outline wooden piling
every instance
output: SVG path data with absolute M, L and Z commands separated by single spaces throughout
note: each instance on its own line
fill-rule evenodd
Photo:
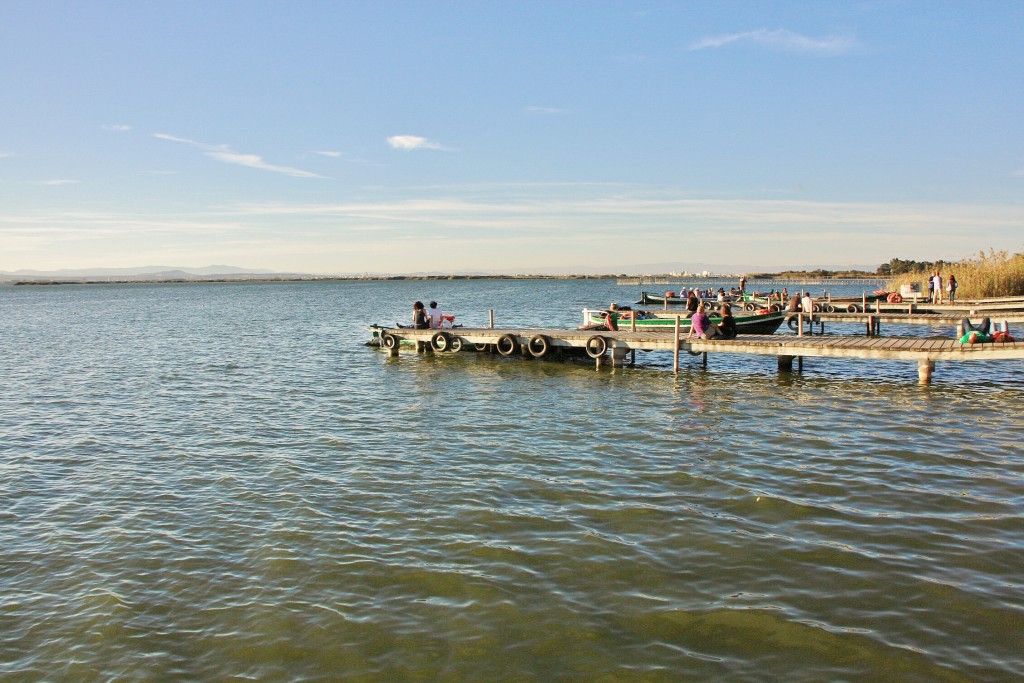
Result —
M 679 360 L 680 342 L 679 338 L 680 334 L 680 315 L 675 315 L 674 332 L 673 332 L 675 341 L 674 345 L 673 362 L 673 370 L 674 374 L 679 374 Z

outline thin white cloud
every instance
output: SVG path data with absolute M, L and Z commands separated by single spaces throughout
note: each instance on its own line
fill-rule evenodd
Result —
M 857 41 L 852 37 L 838 35 L 816 38 L 805 36 L 785 29 L 775 30 L 759 29 L 752 31 L 706 37 L 694 42 L 689 46 L 689 50 L 697 50 L 723 47 L 736 44 L 751 44 L 763 47 L 791 52 L 809 54 L 834 55 L 841 54 L 849 51 L 857 45 Z
M 320 178 L 325 177 L 318 174 L 292 167 L 276 165 L 267 162 L 260 155 L 235 152 L 225 145 L 213 145 L 163 133 L 154 133 L 153 137 L 164 140 L 190 145 L 202 150 L 206 156 L 222 162 L 288 175 L 293 177 Z
M 566 110 L 560 108 L 541 106 L 528 106 L 525 111 L 530 114 L 545 115 L 556 115 L 566 113 Z
M 315 150 L 311 153 L 314 154 L 331 158 L 339 158 L 343 156 L 342 152 L 330 150 Z
M 43 186 L 59 186 L 77 184 L 81 182 L 79 180 L 71 179 L 49 179 L 47 180 L 38 181 L 36 184 Z
M 118 132 L 127 132 L 132 130 L 132 126 L 121 124 L 110 125 L 104 126 L 105 131 L 106 130 Z
M 395 135 L 387 138 L 388 143 L 393 149 L 408 150 L 425 149 L 440 150 L 445 149 L 441 144 L 423 137 L 414 135 Z

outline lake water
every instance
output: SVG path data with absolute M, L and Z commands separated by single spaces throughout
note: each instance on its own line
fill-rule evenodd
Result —
M 577 326 L 582 307 L 634 302 L 640 289 L 603 281 L 507 281 L 254 283 L 0 287 L 0 680 L 517 681 L 1011 681 L 1024 669 L 1024 364 L 1010 361 L 938 366 L 932 386 L 918 387 L 916 363 L 808 358 L 802 373 L 778 374 L 774 357 L 711 356 L 707 369 L 687 355 L 676 377 L 668 353 L 638 354 L 637 367 L 617 369 L 477 354 L 387 354 L 363 345 L 368 323 L 407 322 L 413 300 L 435 298 L 467 325 L 483 326 L 493 308 L 497 326 Z M 885 333 L 952 336 L 952 329 L 888 328 Z

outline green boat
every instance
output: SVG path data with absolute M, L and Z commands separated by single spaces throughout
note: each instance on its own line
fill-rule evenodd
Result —
M 620 310 L 615 312 L 618 316 L 617 325 L 619 331 L 629 331 L 633 325 L 633 317 L 636 316 L 635 325 L 638 330 L 656 329 L 670 331 L 675 327 L 677 314 L 635 310 Z M 785 311 L 762 310 L 746 315 L 734 315 L 737 334 L 773 334 L 783 323 L 786 315 Z M 603 326 L 607 329 L 608 310 L 584 309 L 584 328 L 593 328 L 597 326 Z M 691 325 L 690 319 L 680 316 L 679 321 L 680 330 L 688 332 Z M 721 315 L 709 315 L 711 323 L 717 324 L 721 322 Z

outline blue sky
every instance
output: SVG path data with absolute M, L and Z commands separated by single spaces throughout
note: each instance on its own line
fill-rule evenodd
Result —
M 878 265 L 893 257 L 956 260 L 989 249 L 1022 251 L 1024 241 L 1024 2 L 392 2 L 214 1 L 136 2 L 9 0 L 0 3 L 0 270 L 219 264 L 314 273 L 511 272 L 600 270 L 613 273 L 635 264 L 748 264 L 759 267 Z

